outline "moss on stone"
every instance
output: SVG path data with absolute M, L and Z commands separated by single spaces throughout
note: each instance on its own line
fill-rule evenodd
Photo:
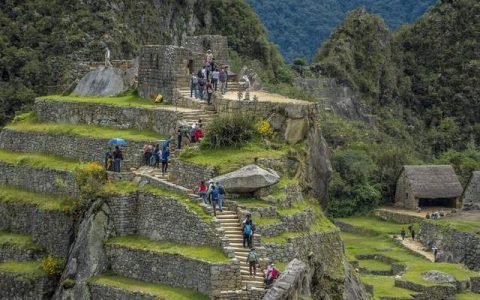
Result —
M 41 270 L 39 262 L 34 261 L 32 262 L 8 262 L 0 264 L 0 272 L 11 273 L 27 279 L 33 279 L 45 276 L 45 273 Z
M 480 222 L 476 221 L 458 220 L 442 219 L 438 219 L 440 220 L 424 220 L 433 224 L 434 224 L 451 228 L 462 232 L 466 232 L 480 234 Z
M 32 240 L 31 236 L 13 233 L 10 232 L 0 231 L 0 245 L 12 245 L 18 248 L 36 250 L 42 249 L 41 248 L 38 244 L 34 243 L 33 238 Z
M 235 202 L 242 207 L 251 208 L 261 208 L 275 206 L 274 204 L 263 200 L 251 198 L 241 198 L 237 199 L 234 199 Z
M 153 107 L 154 105 L 153 101 L 147 100 L 142 98 L 135 93 L 132 92 L 122 96 L 112 97 L 87 97 L 73 96 L 51 95 L 38 98 L 42 100 L 59 101 L 63 101 L 82 102 L 89 103 L 106 104 L 120 106 L 128 106 L 149 107 Z
M 367 259 L 365 260 L 361 260 L 359 261 L 360 267 L 366 268 L 367 270 L 372 271 L 387 271 L 391 270 L 391 265 L 374 259 Z
M 307 234 L 306 232 L 284 232 L 282 233 L 274 236 L 268 237 L 262 237 L 262 243 L 267 244 L 283 244 L 287 243 L 289 238 L 293 238 L 301 236 Z
M 109 286 L 126 290 L 132 292 L 137 292 L 155 295 L 158 299 L 173 300 L 188 300 L 192 299 L 205 300 L 209 299 L 208 296 L 199 293 L 193 290 L 182 288 L 174 287 L 166 285 L 149 283 L 141 281 L 112 274 L 107 274 L 93 277 L 88 281 L 97 285 Z
M 285 216 L 292 215 L 301 211 L 307 208 L 308 208 L 309 205 L 305 202 L 297 202 L 299 203 L 295 203 L 289 208 L 285 208 L 277 209 L 277 213 L 281 216 Z
M 382 297 L 395 297 L 395 299 L 411 299 L 413 295 L 418 294 L 414 292 L 403 288 L 395 287 L 394 278 L 395 277 L 387 276 L 363 275 L 361 277 L 361 282 L 365 284 L 372 285 L 374 289 L 374 299 L 379 299 Z
M 281 222 L 281 220 L 277 218 L 273 218 L 262 217 L 258 218 L 255 218 L 255 223 L 257 226 L 268 225 L 277 224 Z
M 78 199 L 71 196 L 60 196 L 36 192 L 30 191 L 24 189 L 8 186 L 0 185 L 0 202 L 16 202 L 30 204 L 35 205 L 43 210 L 49 210 L 56 211 L 69 212 L 81 204 L 81 200 Z
M 207 246 L 192 246 L 163 241 L 156 241 L 140 236 L 127 236 L 110 239 L 107 243 L 109 245 L 117 246 L 153 252 L 160 253 L 176 254 L 194 259 L 217 263 L 224 263 L 229 261 L 228 257 L 221 249 Z
M 95 126 L 80 124 L 68 124 L 46 123 L 42 123 L 36 122 L 35 118 L 22 118 L 22 121 L 15 121 L 6 127 L 13 130 L 35 132 L 50 134 L 66 134 L 77 135 L 96 138 L 107 139 L 117 137 L 132 141 L 158 141 L 166 138 L 151 130 L 147 129 L 140 130 L 134 129 L 118 129 L 99 126 Z
M 23 153 L 15 152 L 4 150 L 0 150 L 0 161 L 21 166 L 28 166 L 36 168 L 46 168 L 64 171 L 72 171 L 81 164 L 80 162 L 72 159 L 51 155 L 47 154 L 35 153 Z

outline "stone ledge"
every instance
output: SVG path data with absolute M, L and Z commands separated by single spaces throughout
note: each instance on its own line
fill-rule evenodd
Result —
M 124 289 L 112 286 L 102 285 L 103 284 L 88 283 L 89 288 L 91 296 L 91 300 L 129 300 L 133 299 L 154 300 L 160 300 L 157 296 L 147 293 L 135 291 L 131 291 Z
M 0 271 L 0 299 L 11 299 L 34 300 L 50 299 L 55 289 L 55 281 L 45 276 L 34 278 L 30 278 L 21 274 Z
M 435 299 L 454 300 L 456 295 L 457 291 L 456 287 L 452 285 L 441 285 L 427 286 L 408 281 L 401 279 L 395 279 L 395 286 L 398 287 L 410 290 L 421 293 L 430 297 L 430 299 Z
M 0 263 L 3 263 L 9 261 L 23 262 L 28 261 L 32 261 L 40 259 L 43 253 L 42 253 L 41 249 L 39 249 L 20 247 L 14 244 L 4 243 L 6 244 L 0 244 Z

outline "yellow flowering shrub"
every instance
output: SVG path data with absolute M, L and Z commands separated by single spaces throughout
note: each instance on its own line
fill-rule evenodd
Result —
M 63 259 L 49 255 L 41 259 L 41 268 L 47 275 L 52 276 L 56 276 L 60 275 L 63 269 L 65 263 Z
M 107 179 L 105 170 L 103 166 L 96 162 L 91 162 L 82 165 L 76 168 L 75 173 L 77 182 L 82 192 L 89 194 L 95 194 L 101 191 L 104 184 L 106 183 Z
M 263 136 L 272 136 L 274 132 L 273 128 L 267 120 L 262 120 L 258 122 L 256 128 L 258 133 L 262 135 Z

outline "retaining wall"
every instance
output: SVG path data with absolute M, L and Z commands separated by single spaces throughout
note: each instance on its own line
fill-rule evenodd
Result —
M 13 151 L 28 152 L 38 152 L 47 153 L 63 157 L 68 157 L 86 162 L 94 161 L 98 162 L 104 166 L 104 155 L 109 146 L 107 145 L 109 139 L 105 139 L 82 136 L 63 133 L 49 134 L 39 132 L 19 131 L 6 128 L 0 132 L 0 148 Z M 121 166 L 126 169 L 143 165 L 143 148 L 146 143 L 153 144 L 159 141 L 153 141 L 135 142 L 129 141 L 129 145 L 121 146 L 124 158 Z M 114 147 L 110 146 L 113 150 Z
M 17 274 L 4 272 L 0 271 L 0 299 L 11 300 L 11 299 L 34 300 L 50 299 L 55 288 L 55 284 L 52 280 L 45 276 L 41 277 L 31 278 Z
M 6 185 L 10 185 L 40 192 L 55 194 L 60 194 L 79 195 L 79 189 L 74 176 L 73 172 L 42 168 L 36 168 L 26 165 L 22 165 L 12 164 L 0 161 L 0 184 Z
M 106 251 L 112 266 L 112 270 L 116 273 L 124 276 L 149 282 L 165 284 L 181 287 L 194 289 L 205 294 L 210 294 L 214 291 L 219 290 L 234 290 L 238 288 L 240 284 L 240 273 L 239 262 L 235 260 L 229 263 L 211 263 L 174 254 L 156 253 L 145 251 L 140 251 L 118 246 L 106 245 Z
M 408 224 L 420 222 L 424 220 L 424 218 L 405 214 L 403 213 L 397 212 L 393 210 L 385 209 L 378 209 L 374 210 L 374 215 L 379 218 L 386 221 L 389 221 L 402 224 Z
M 213 178 L 219 175 L 218 169 L 211 167 L 207 167 L 183 161 L 177 159 L 177 160 L 171 162 L 173 163 L 169 167 L 170 173 L 169 178 L 174 182 L 182 186 L 193 189 L 196 189 L 202 180 L 206 181 Z
M 282 272 L 277 280 L 275 280 L 272 286 L 265 295 L 264 300 L 279 300 L 296 299 L 300 299 L 301 295 L 305 293 L 308 297 L 310 293 L 310 288 L 308 274 L 308 269 L 306 264 L 296 259 L 289 263 L 283 272 Z
M 91 300 L 130 300 L 134 299 L 151 300 L 158 300 L 158 297 L 147 293 L 129 291 L 124 289 L 117 288 L 112 286 L 108 286 L 92 283 L 88 284 L 91 296 Z
M 67 101 L 60 101 L 36 99 L 34 109 L 36 116 L 40 122 L 64 123 L 75 124 L 85 124 L 103 126 L 124 129 L 134 128 L 137 129 L 151 129 L 161 135 L 168 136 L 174 134 L 177 122 L 181 117 L 181 113 L 171 109 L 163 109 L 160 107 L 151 108 L 128 106 L 120 106 L 104 104 Z
M 9 244 L 0 244 L 0 264 L 9 261 L 15 261 L 19 262 L 36 260 L 40 258 L 41 254 L 39 250 L 27 249 Z

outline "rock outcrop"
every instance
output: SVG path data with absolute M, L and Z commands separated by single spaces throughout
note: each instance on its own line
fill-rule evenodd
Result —
M 275 171 L 268 171 L 261 168 L 255 165 L 249 165 L 238 170 L 212 179 L 215 182 L 220 182 L 223 186 L 227 192 L 238 193 L 249 193 L 254 192 L 259 190 L 273 185 L 277 183 L 280 178 Z
M 78 96 L 117 96 L 129 90 L 134 84 L 134 71 L 126 71 L 115 68 L 110 68 L 100 67 L 86 74 L 79 82 L 71 95 Z
M 263 300 L 276 300 L 299 299 L 301 295 L 305 295 L 309 296 L 310 292 L 308 276 L 308 270 L 307 265 L 298 259 L 294 259 L 288 264 L 286 268 L 281 274 L 279 278 L 274 282 L 272 286 L 264 296 Z

